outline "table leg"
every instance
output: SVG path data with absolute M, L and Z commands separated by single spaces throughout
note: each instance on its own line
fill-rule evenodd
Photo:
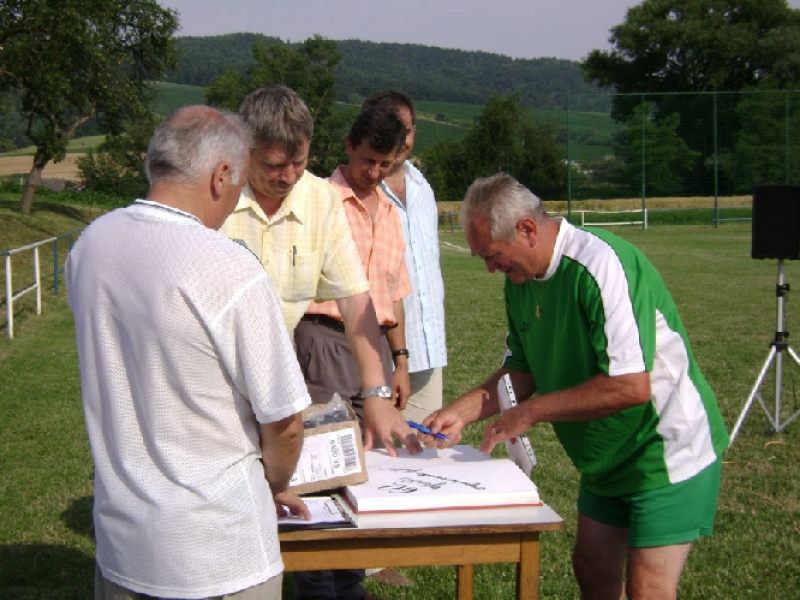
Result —
M 473 600 L 474 570 L 474 565 L 468 564 L 470 565 L 459 565 L 456 567 L 457 577 L 457 600 Z
M 517 567 L 517 600 L 537 600 L 539 597 L 539 534 L 535 532 L 521 534 L 520 551 L 520 561 Z

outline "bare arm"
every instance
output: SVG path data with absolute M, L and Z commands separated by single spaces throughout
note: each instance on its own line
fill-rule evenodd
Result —
M 338 299 L 336 303 L 343 320 L 348 344 L 356 361 L 363 389 L 368 389 L 387 384 L 384 378 L 380 350 L 380 332 L 374 307 L 368 291 L 356 295 Z
M 398 410 L 404 410 L 410 394 L 410 383 L 408 369 L 408 363 L 409 357 L 405 355 L 394 356 L 394 370 L 392 387 L 395 399 L 395 405 Z M 387 337 L 390 348 L 393 352 L 397 350 L 406 349 L 404 306 L 402 300 L 398 300 L 393 303 L 394 314 L 397 326 L 387 332 Z
M 461 439 L 461 431 L 467 424 L 488 418 L 500 412 L 497 394 L 497 383 L 505 373 L 510 373 L 515 393 L 520 400 L 518 407 L 507 410 L 500 417 L 486 424 L 481 450 L 488 453 L 499 443 L 524 433 L 540 422 L 581 421 L 603 418 L 648 401 L 650 397 L 650 385 L 648 372 L 611 377 L 599 374 L 578 386 L 532 398 L 536 388 L 534 378 L 529 374 L 501 368 L 485 382 L 427 418 L 424 423 L 435 433 L 442 432 L 451 439 L 449 443 L 436 440 L 430 436 L 421 436 L 427 447 L 442 447 L 458 443 Z
M 517 407 L 507 410 L 496 420 L 486 425 L 481 450 L 488 453 L 499 443 L 526 432 L 536 424 L 542 422 L 585 421 L 603 418 L 644 403 L 650 399 L 650 381 L 648 372 L 631 374 L 611 377 L 603 374 L 594 376 L 581 385 L 536 397 L 520 403 Z
M 389 384 L 384 379 L 380 350 L 380 332 L 373 304 L 368 292 L 337 300 L 337 305 L 342 316 L 348 343 L 357 363 L 363 390 Z M 413 431 L 406 423 L 392 401 L 378 397 L 367 397 L 365 401 L 364 412 L 365 436 L 365 449 L 371 449 L 377 440 L 382 443 L 390 455 L 396 456 L 393 440 L 393 436 L 399 437 L 412 454 L 420 451 L 421 447 Z
M 299 412 L 292 416 L 275 422 L 260 425 L 260 441 L 265 477 L 270 487 L 278 514 L 284 513 L 281 505 L 288 507 L 292 514 L 301 515 L 308 519 L 310 515 L 305 505 L 299 497 L 288 489 L 289 483 L 297 465 L 302 449 L 304 433 L 303 422 Z
M 501 367 L 483 383 L 458 398 L 451 403 L 427 417 L 424 422 L 435 433 L 443 433 L 451 439 L 450 443 L 442 442 L 430 436 L 421 436 L 427 447 L 442 447 L 458 443 L 462 439 L 461 431 L 467 424 L 482 420 L 500 413 L 497 391 L 497 384 L 505 374 L 510 374 L 515 392 L 518 398 L 529 398 L 536 390 L 535 383 L 531 375 Z

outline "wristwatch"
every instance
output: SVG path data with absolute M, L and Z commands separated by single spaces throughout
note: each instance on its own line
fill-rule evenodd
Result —
M 380 386 L 376 387 L 360 392 L 359 395 L 359 399 L 364 399 L 368 397 L 376 396 L 382 398 L 392 400 L 393 396 L 391 388 L 385 385 Z

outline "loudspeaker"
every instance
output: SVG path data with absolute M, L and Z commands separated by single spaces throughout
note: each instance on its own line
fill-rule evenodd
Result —
M 795 260 L 800 259 L 800 186 L 784 185 L 759 185 L 754 187 L 753 197 L 751 257 L 758 259 L 786 259 Z

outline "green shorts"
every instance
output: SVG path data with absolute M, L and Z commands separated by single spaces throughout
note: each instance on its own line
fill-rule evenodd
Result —
M 601 496 L 580 487 L 578 501 L 578 511 L 593 520 L 606 525 L 628 529 L 628 547 L 652 547 L 683 544 L 697 540 L 700 535 L 711 536 L 713 529 L 721 477 L 721 458 L 719 460 L 688 480 L 667 487 L 621 496 Z

